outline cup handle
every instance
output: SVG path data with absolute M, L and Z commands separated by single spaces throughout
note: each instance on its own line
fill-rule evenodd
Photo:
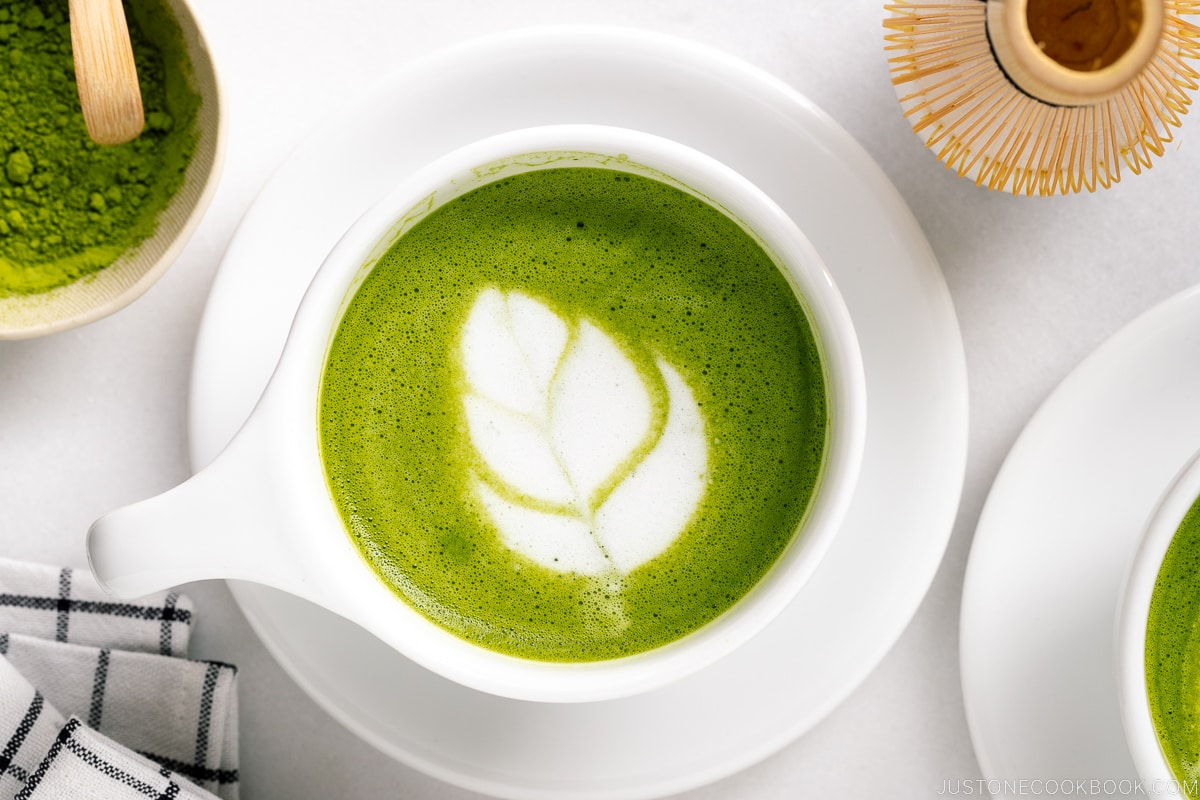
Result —
M 158 496 L 113 511 L 94 522 L 87 535 L 87 553 L 92 572 L 102 587 L 123 599 L 141 596 L 194 580 L 220 578 L 251 580 L 295 592 L 295 570 L 286 568 L 288 548 L 279 546 L 281 539 L 278 505 L 273 504 L 266 431 L 253 414 L 226 448 L 210 464 L 187 481 Z

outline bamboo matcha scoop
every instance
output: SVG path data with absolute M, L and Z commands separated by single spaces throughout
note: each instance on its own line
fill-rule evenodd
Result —
M 144 123 L 142 103 L 129 34 L 121 0 L 68 0 L 75 71 L 84 120 L 91 139 L 101 145 L 115 145 L 130 141 L 141 133 Z

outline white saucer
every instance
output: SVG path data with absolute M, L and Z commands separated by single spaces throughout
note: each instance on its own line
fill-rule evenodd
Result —
M 190 425 L 194 468 L 207 463 L 238 429 L 266 383 L 306 283 L 341 232 L 376 198 L 416 166 L 471 140 L 531 124 L 587 122 L 626 126 L 677 139 L 728 163 L 770 194 L 805 230 L 839 282 L 862 341 L 871 413 L 862 478 L 846 525 L 813 580 L 774 624 L 740 651 L 682 683 L 631 700 L 554 707 L 504 700 L 458 687 L 415 666 L 349 623 L 285 594 L 248 584 L 230 587 L 247 617 L 278 661 L 321 706 L 368 742 L 417 769 L 470 789 L 508 797 L 653 797 L 702 785 L 763 759 L 808 730 L 850 693 L 882 658 L 913 615 L 940 562 L 956 514 L 967 452 L 966 373 L 961 339 L 947 288 L 924 237 L 893 187 L 861 148 L 819 110 L 773 77 L 706 47 L 650 33 L 608 28 L 558 28 L 503 35 L 463 46 L 409 67 L 308 139 L 269 182 L 237 230 L 215 281 L 196 347 Z
M 960 639 L 962 676 L 968 722 L 979 761 L 992 789 L 1017 796 L 1021 780 L 1100 781 L 1119 789 L 1138 779 L 1124 739 L 1119 712 L 1114 643 L 1116 610 L 1121 584 L 1143 527 L 1164 489 L 1200 444 L 1200 286 L 1167 301 L 1136 319 L 1099 348 L 1068 376 L 1036 413 L 1010 452 L 992 488 L 975 535 L 965 580 Z

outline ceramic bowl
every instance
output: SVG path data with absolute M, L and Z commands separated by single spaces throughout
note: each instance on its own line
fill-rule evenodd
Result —
M 112 512 L 93 524 L 88 540 L 89 560 L 99 582 L 115 594 L 134 596 L 201 578 L 235 578 L 274 586 L 310 600 L 356 622 L 422 666 L 464 685 L 501 696 L 545 702 L 595 701 L 631 695 L 665 685 L 710 664 L 748 641 L 794 599 L 838 534 L 857 481 L 865 438 L 866 388 L 858 342 L 850 316 L 823 262 L 793 221 L 760 190 L 730 168 L 682 144 L 640 132 L 602 126 L 568 125 L 524 129 L 498 135 L 454 151 L 410 176 L 355 223 L 326 258 L 303 299 L 277 367 L 254 412 L 227 448 L 191 480 L 156 498 Z M 319 386 L 331 339 L 350 297 L 381 255 L 414 224 L 456 196 L 509 175 L 565 164 L 613 169 L 659 178 L 715 205 L 757 237 L 798 292 L 820 340 L 826 371 L 830 412 L 829 439 L 821 482 L 797 535 L 758 584 L 721 617 L 677 641 L 634 656 L 586 663 L 553 663 L 513 657 L 459 639 L 394 596 L 355 549 L 330 498 L 315 437 Z

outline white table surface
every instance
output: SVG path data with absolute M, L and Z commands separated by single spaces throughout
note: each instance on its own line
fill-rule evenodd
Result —
M 443 0 L 421 4 L 391 0 L 236 0 L 193 0 L 225 81 L 230 138 L 225 172 L 212 207 L 175 266 L 147 295 L 117 315 L 84 328 L 33 341 L 0 343 L 0 555 L 83 567 L 85 533 L 92 519 L 117 506 L 163 491 L 187 477 L 186 400 L 194 338 L 210 284 L 234 228 L 264 182 L 315 121 L 365 90 L 375 78 L 426 53 L 487 33 L 548 22 L 604 22 L 671 33 L 712 45 L 776 74 L 827 111 L 878 161 L 913 210 L 943 267 L 962 326 L 970 380 L 970 451 L 960 513 L 942 566 L 914 620 L 888 656 L 850 699 L 807 735 L 759 765 L 685 796 L 689 798 L 930 797 L 946 790 L 946 783 L 980 778 L 964 716 L 957 652 L 960 597 L 972 535 L 993 477 L 1026 421 L 1057 383 L 1097 345 L 1139 313 L 1200 280 L 1193 233 L 1200 206 L 1200 120 L 1190 117 L 1156 168 L 1095 195 L 1044 200 L 989 193 L 949 173 L 923 148 L 899 113 L 882 53 L 882 3 L 859 0 L 757 0 L 752 4 L 698 0 Z M 454 800 L 475 796 L 389 760 L 340 727 L 293 684 L 257 641 L 221 582 L 186 586 L 199 608 L 193 655 L 239 664 L 242 792 L 247 799 L 394 796 Z

